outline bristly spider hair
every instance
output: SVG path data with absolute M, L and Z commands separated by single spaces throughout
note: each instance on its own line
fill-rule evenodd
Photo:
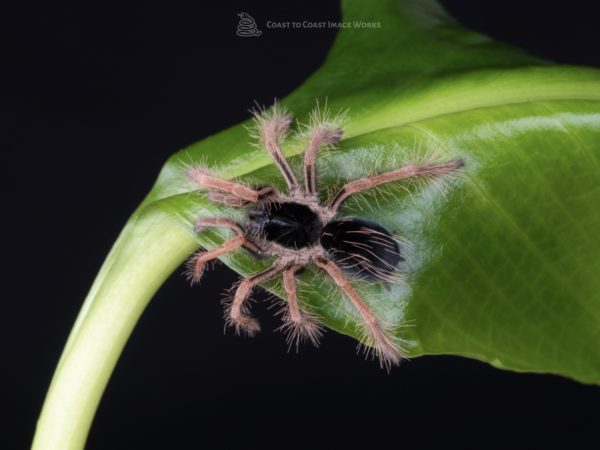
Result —
M 187 172 L 189 179 L 201 188 L 208 190 L 208 199 L 229 206 L 245 208 L 246 219 L 242 224 L 226 218 L 198 218 L 195 231 L 199 233 L 207 227 L 224 227 L 233 231 L 235 236 L 216 248 L 195 253 L 187 262 L 187 274 L 192 283 L 199 282 L 207 263 L 242 247 L 257 256 L 276 258 L 267 271 L 240 280 L 225 311 L 227 323 L 238 331 L 252 335 L 260 330 L 258 322 L 248 314 L 248 300 L 252 289 L 261 283 L 281 274 L 288 302 L 286 310 L 282 313 L 283 330 L 287 332 L 290 345 L 306 339 L 317 345 L 323 329 L 315 316 L 301 309 L 297 297 L 296 274 L 308 265 L 315 265 L 326 273 L 354 306 L 360 318 L 361 333 L 364 337 L 364 344 L 372 348 L 384 367 L 399 363 L 405 351 L 386 323 L 378 317 L 358 295 L 351 280 L 380 283 L 392 282 L 398 266 L 403 259 L 397 242 L 386 228 L 364 218 L 352 217 L 337 218 L 339 208 L 348 197 L 394 181 L 427 177 L 436 178 L 451 174 L 463 166 L 462 160 L 407 165 L 398 169 L 348 182 L 324 205 L 318 200 L 316 162 L 320 148 L 337 146 L 343 135 L 339 122 L 319 108 L 311 115 L 311 122 L 300 131 L 307 142 L 303 163 L 304 183 L 300 184 L 279 146 L 289 132 L 293 120 L 283 107 L 276 103 L 268 110 L 252 111 L 255 117 L 255 136 L 279 169 L 287 185 L 287 194 L 271 186 L 250 186 L 216 177 L 204 166 L 192 165 Z

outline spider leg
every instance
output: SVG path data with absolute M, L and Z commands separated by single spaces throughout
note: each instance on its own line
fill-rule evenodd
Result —
M 239 236 L 244 237 L 243 246 L 251 252 L 261 256 L 262 252 L 262 249 L 246 238 L 244 231 L 240 225 L 231 219 L 223 218 L 199 218 L 196 223 L 194 230 L 197 234 L 207 227 L 217 227 L 228 228 L 235 232 Z
M 322 145 L 333 145 L 338 144 L 342 136 L 342 129 L 338 127 L 330 127 L 320 123 L 311 130 L 309 142 L 304 157 L 304 169 L 305 191 L 307 196 L 315 196 L 317 192 L 316 187 L 316 162 L 319 150 Z
M 283 317 L 284 324 L 279 328 L 287 332 L 287 341 L 290 347 L 295 344 L 297 350 L 299 343 L 304 339 L 308 339 L 317 347 L 322 333 L 322 329 L 313 316 L 302 311 L 299 306 L 297 296 L 295 274 L 304 266 L 296 265 L 283 271 L 283 283 L 288 299 L 288 306 Z
M 189 178 L 200 186 L 208 189 L 212 192 L 219 192 L 215 195 L 211 195 L 211 199 L 221 203 L 236 206 L 242 206 L 247 203 L 255 203 L 275 193 L 275 189 L 271 187 L 266 187 L 259 189 L 253 189 L 242 184 L 222 179 L 211 174 L 202 167 L 194 166 L 189 169 L 188 174 Z
M 454 160 L 448 162 L 439 164 L 417 165 L 410 165 L 385 173 L 364 178 L 347 183 L 330 202 L 328 206 L 334 213 L 344 201 L 351 195 L 362 192 L 382 184 L 418 176 L 439 176 L 447 174 L 460 168 L 465 164 L 462 160 Z
M 270 279 L 285 269 L 276 263 L 267 270 L 252 277 L 242 279 L 235 292 L 233 299 L 226 312 L 226 316 L 227 324 L 235 327 L 237 333 L 243 331 L 251 336 L 260 330 L 260 326 L 257 320 L 251 317 L 248 313 L 246 302 L 253 288 L 260 283 Z
M 265 149 L 279 169 L 287 184 L 290 194 L 299 190 L 299 184 L 290 166 L 282 152 L 280 147 L 280 143 L 288 132 L 291 122 L 291 116 L 276 103 L 271 110 L 259 112 L 253 110 L 258 130 L 258 136 Z
M 391 364 L 398 364 L 402 356 L 402 350 L 392 338 L 386 334 L 380 325 L 377 317 L 369 308 L 358 295 L 348 279 L 343 272 L 334 262 L 324 259 L 317 259 L 315 264 L 327 272 L 327 273 L 351 301 L 358 311 L 365 325 L 365 332 L 367 333 L 368 343 L 374 347 L 376 353 L 379 358 L 382 365 L 387 367 Z
M 204 270 L 207 263 L 244 245 L 253 244 L 246 240 L 245 236 L 239 235 L 222 244 L 222 245 L 214 249 L 207 251 L 199 251 L 190 257 L 186 263 L 186 274 L 188 279 L 193 284 L 198 283 L 202 276 Z

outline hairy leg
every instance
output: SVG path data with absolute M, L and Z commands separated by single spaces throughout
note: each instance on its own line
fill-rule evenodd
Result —
M 257 134 L 262 144 L 277 166 L 282 174 L 287 184 L 290 193 L 296 192 L 300 186 L 291 168 L 281 150 L 280 143 L 286 135 L 289 129 L 291 122 L 291 117 L 285 110 L 276 103 L 270 110 L 264 111 L 253 111 L 255 117 L 257 128 Z
M 441 176 L 452 172 L 462 167 L 465 163 L 461 160 L 455 160 L 444 163 L 425 165 L 409 165 L 386 173 L 364 178 L 347 183 L 330 202 L 328 206 L 334 213 L 344 201 L 351 195 L 368 190 L 382 184 L 418 176 Z
M 246 302 L 251 293 L 252 289 L 260 283 L 266 281 L 285 269 L 275 264 L 265 271 L 252 277 L 243 279 L 238 286 L 231 302 L 226 311 L 226 318 L 228 325 L 234 326 L 237 332 L 243 331 L 251 336 L 261 330 L 257 320 L 251 317 L 248 313 Z
M 199 282 L 201 278 L 207 263 L 244 245 L 248 245 L 249 243 L 244 236 L 239 235 L 227 241 L 220 246 L 214 249 L 206 251 L 198 251 L 187 260 L 186 267 L 186 274 L 188 279 L 194 284 Z
M 253 189 L 242 184 L 219 178 L 211 174 L 202 167 L 195 166 L 188 169 L 188 177 L 200 186 L 208 189 L 212 191 L 218 191 L 228 195 L 220 196 L 218 195 L 210 197 L 217 202 L 228 204 L 227 200 L 235 203 L 236 199 L 239 203 L 234 206 L 242 206 L 247 203 L 254 203 L 276 192 L 273 187 L 267 187 L 259 189 Z
M 239 224 L 234 221 L 230 219 L 224 218 L 201 218 L 197 220 L 194 231 L 197 233 L 208 227 L 217 227 L 228 228 L 235 232 L 237 235 L 245 238 L 242 245 L 250 251 L 260 255 L 262 251 L 257 245 L 251 242 L 246 238 L 243 230 Z
M 315 196 L 317 191 L 316 188 L 316 163 L 319 150 L 322 145 L 334 145 L 338 144 L 342 136 L 342 129 L 338 127 L 329 127 L 323 124 L 318 124 L 311 130 L 309 142 L 304 157 L 304 168 L 305 190 L 307 196 Z
M 334 262 L 324 259 L 319 259 L 314 263 L 319 267 L 326 271 L 327 273 L 351 301 L 358 311 L 364 323 L 366 335 L 369 344 L 373 346 L 382 366 L 389 367 L 390 364 L 398 364 L 402 355 L 402 349 L 382 329 L 376 316 L 363 301 L 358 295 L 348 279 L 343 272 Z
M 290 347 L 295 344 L 297 350 L 299 345 L 302 340 L 307 339 L 311 341 L 313 345 L 318 346 L 320 337 L 322 333 L 322 329 L 316 321 L 314 317 L 302 311 L 299 306 L 297 296 L 295 275 L 303 266 L 297 265 L 283 271 L 283 283 L 288 299 L 288 305 L 283 317 L 284 322 L 281 329 L 287 332 L 287 340 Z

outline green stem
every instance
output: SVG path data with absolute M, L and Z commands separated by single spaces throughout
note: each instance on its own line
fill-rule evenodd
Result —
M 138 215 L 133 217 L 123 231 L 105 262 L 81 310 L 57 367 L 38 422 L 32 450 L 74 450 L 83 448 L 97 407 L 112 372 L 129 336 L 147 304 L 165 280 L 198 245 L 193 236 L 179 224 L 158 210 L 147 208 Z

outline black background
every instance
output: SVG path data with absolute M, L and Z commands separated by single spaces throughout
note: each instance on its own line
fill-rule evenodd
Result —
M 52 372 L 83 299 L 103 259 L 130 213 L 150 188 L 163 162 L 172 152 L 246 118 L 254 99 L 265 104 L 292 91 L 322 63 L 334 38 L 334 30 L 263 30 L 261 38 L 243 39 L 236 36 L 237 12 L 246 11 L 259 20 L 340 20 L 338 2 L 197 2 L 192 6 L 163 5 L 115 8 L 83 2 L 74 5 L 42 4 L 5 7 L 2 16 L 2 154 L 4 265 L 2 315 L 2 449 L 28 448 Z M 190 289 L 179 272 L 172 276 L 147 309 L 125 350 L 102 400 L 89 440 L 88 449 L 208 448 L 380 448 L 449 446 L 562 445 L 574 448 L 594 438 L 600 391 L 560 377 L 502 372 L 481 363 L 456 357 L 424 357 L 405 363 L 388 375 L 374 363 L 355 355 L 354 341 L 329 331 L 318 351 L 306 345 L 299 354 L 288 354 L 282 335 L 270 332 L 277 324 L 264 304 L 254 308 L 267 331 L 252 339 L 224 335 L 219 293 L 237 279 L 232 272 L 220 265 L 204 278 L 202 291 Z M 465 25 L 559 62 L 600 66 L 598 19 L 589 1 L 568 3 L 447 0 L 443 2 Z

